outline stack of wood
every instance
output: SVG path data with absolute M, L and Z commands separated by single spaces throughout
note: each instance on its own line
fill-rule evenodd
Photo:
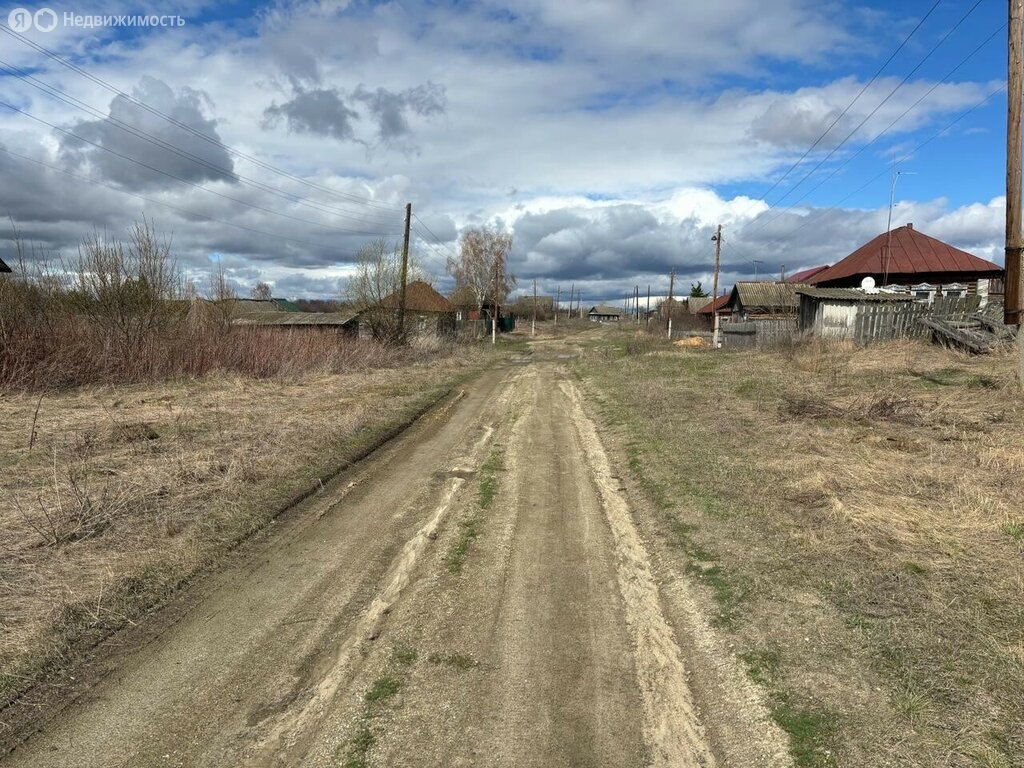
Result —
M 1003 324 L 1003 307 L 1001 303 L 994 302 L 963 319 L 957 319 L 935 315 L 921 319 L 920 322 L 932 330 L 932 339 L 937 343 L 947 346 L 962 348 L 976 354 L 984 354 L 1013 340 L 1016 334 L 1016 327 Z

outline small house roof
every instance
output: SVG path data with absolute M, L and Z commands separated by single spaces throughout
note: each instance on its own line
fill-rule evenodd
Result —
M 801 286 L 796 290 L 797 295 L 807 296 L 811 298 L 824 299 L 838 301 L 865 302 L 907 302 L 912 301 L 912 297 L 906 293 L 901 294 L 880 292 L 876 293 L 869 293 L 853 288 L 824 288 L 808 286 Z
M 258 313 L 292 312 L 297 313 L 301 312 L 300 308 L 293 303 L 285 299 L 272 298 L 268 299 L 240 298 L 226 299 L 229 304 L 232 314 L 236 316 L 248 315 Z
M 406 284 L 406 310 L 413 312 L 450 313 L 454 311 L 454 307 L 450 301 L 434 289 L 428 282 L 417 280 Z M 399 308 L 400 302 L 400 295 L 397 291 L 384 298 L 379 305 L 388 308 Z
M 798 302 L 796 290 L 800 286 L 794 283 L 761 281 L 762 282 L 744 281 L 737 282 L 729 299 L 729 305 L 734 304 L 736 297 L 743 307 L 769 310 L 784 309 L 796 309 Z
M 831 267 L 809 278 L 808 282 L 818 285 L 832 285 L 855 282 L 865 276 L 880 276 L 888 274 L 890 280 L 899 275 L 908 277 L 929 274 L 948 274 L 955 277 L 999 277 L 1003 271 L 997 264 L 980 258 L 914 229 L 911 223 L 886 233 L 882 233 Z
M 624 310 L 621 308 L 609 305 L 594 305 L 588 310 L 588 314 L 609 315 L 619 316 L 623 314 Z
M 234 325 L 270 326 L 344 326 L 356 318 L 355 312 L 300 312 L 278 311 L 276 312 L 257 312 L 244 315 L 236 318 L 232 321 Z
M 729 301 L 731 294 L 723 294 L 717 298 L 714 302 L 707 302 L 704 306 L 697 310 L 697 314 L 711 314 L 716 311 L 721 311 L 725 309 Z
M 11 273 L 12 271 L 10 267 L 0 258 L 0 273 Z

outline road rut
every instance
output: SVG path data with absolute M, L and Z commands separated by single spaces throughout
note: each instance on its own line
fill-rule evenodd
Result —
M 374 743 L 363 755 L 373 766 L 704 766 L 738 764 L 713 744 L 721 724 L 704 724 L 688 678 L 688 663 L 618 480 L 564 362 L 541 346 L 536 360 L 489 371 L 464 392 L 290 514 L 279 530 L 253 546 L 238 563 L 182 596 L 174 620 L 150 643 L 118 659 L 111 672 L 7 757 L 3 765 L 84 767 L 345 765 L 357 730 L 371 721 Z M 363 693 L 382 675 L 401 680 L 401 693 L 369 721 Z M 445 556 L 471 517 L 479 530 L 460 573 L 450 573 Z M 501 457 L 495 502 L 481 511 L 477 478 L 488 456 Z M 761 718 L 735 728 L 768 728 Z M 395 648 L 407 649 L 402 666 L 395 663 Z

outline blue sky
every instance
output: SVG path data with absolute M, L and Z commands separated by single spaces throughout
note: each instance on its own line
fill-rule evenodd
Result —
M 0 107 L 0 171 L 17 182 L 0 191 L 0 213 L 13 217 L 24 234 L 51 252 L 69 252 L 83 235 L 99 227 L 116 234 L 144 214 L 174 234 L 178 258 L 200 285 L 216 251 L 241 291 L 264 279 L 281 295 L 339 296 L 354 253 L 374 232 L 394 240 L 406 200 L 418 214 L 413 241 L 420 263 L 442 288 L 451 287 L 443 265 L 464 228 L 486 224 L 507 228 L 516 238 L 512 265 L 524 286 L 537 278 L 545 292 L 574 280 L 596 299 L 618 296 L 634 284 L 662 286 L 674 266 L 685 281 L 710 280 L 710 233 L 719 222 L 727 233 L 723 284 L 764 272 L 833 262 L 885 228 L 892 156 L 901 157 L 895 218 L 987 258 L 1000 259 L 1005 97 L 999 90 L 1005 77 L 1005 2 L 966 0 L 823 3 L 810 0 L 726 0 L 716 3 L 521 0 L 358 2 L 211 3 L 195 0 L 155 5 L 116 1 L 49 6 L 61 14 L 181 14 L 183 27 L 29 30 L 24 36 L 74 62 L 115 90 L 70 71 L 15 36 L 0 33 L 0 58 L 21 72 L 0 71 L 0 98 L 34 117 Z M 91 113 L 59 100 L 22 79 L 22 72 L 91 107 Z M 924 23 L 855 103 L 857 94 L 926 14 Z M 799 166 L 777 182 L 847 106 L 849 111 Z M 177 126 L 119 96 L 116 90 L 178 121 Z M 10 232 L 0 230 L 0 257 L 11 252 Z M 946 135 L 935 134 L 973 107 Z M 866 117 L 865 126 L 836 147 Z

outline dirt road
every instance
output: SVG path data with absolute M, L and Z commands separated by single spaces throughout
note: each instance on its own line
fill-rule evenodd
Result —
M 98 682 L 2 762 L 10 766 L 506 766 L 638 766 L 787 765 L 786 746 L 753 691 L 690 600 L 686 584 L 660 584 L 656 542 L 644 541 L 578 388 L 567 373 L 563 346 L 539 343 L 525 360 L 488 373 L 399 438 L 285 517 L 274 533 L 247 548 L 235 565 L 185 594 L 149 626 L 117 639 Z

